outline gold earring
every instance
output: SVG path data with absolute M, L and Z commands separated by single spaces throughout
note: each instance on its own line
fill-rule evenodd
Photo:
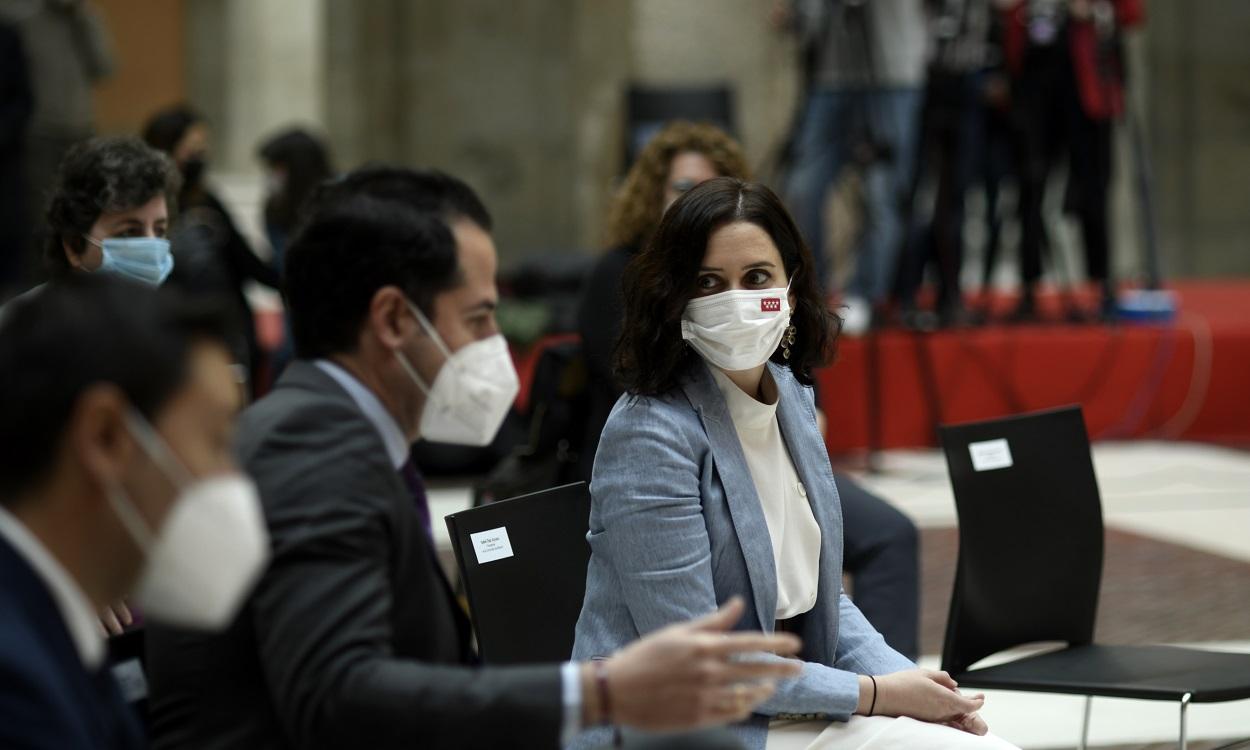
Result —
M 791 324 L 786 330 L 783 336 L 782 347 L 784 360 L 789 360 L 791 356 L 791 347 L 795 344 L 796 330 L 796 326 Z

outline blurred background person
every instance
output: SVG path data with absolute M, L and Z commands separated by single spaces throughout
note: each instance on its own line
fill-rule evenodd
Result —
M 289 128 L 263 140 L 256 153 L 263 166 L 266 195 L 264 201 L 262 221 L 271 249 L 271 264 L 281 275 L 286 245 L 294 233 L 310 195 L 318 184 L 333 175 L 334 171 L 327 146 L 320 138 L 301 128 Z M 271 356 L 271 377 L 276 378 L 295 356 L 289 322 L 284 318 L 283 339 Z
M 133 137 L 107 137 L 87 140 L 71 148 L 62 162 L 45 210 L 43 261 L 50 277 L 58 279 L 76 272 L 98 272 L 116 275 L 153 286 L 163 283 L 175 264 L 168 239 L 169 224 L 176 209 L 180 177 L 169 158 Z M 23 295 L 30 296 L 42 289 L 42 284 Z
M 206 183 L 205 176 L 210 150 L 210 135 L 207 122 L 199 113 L 185 105 L 178 105 L 159 112 L 151 117 L 143 129 L 143 138 L 150 145 L 170 155 L 182 174 L 183 182 L 179 200 L 181 214 L 173 232 L 179 260 L 172 283 L 183 289 L 220 298 L 230 303 L 237 313 L 239 322 L 235 345 L 236 355 L 249 375 L 249 383 L 255 395 L 266 357 L 259 344 L 253 312 L 245 292 L 248 281 L 274 289 L 279 287 L 280 277 L 273 265 L 260 259 L 239 230 L 225 205 Z
M 1037 317 L 1035 294 L 1042 272 L 1045 237 L 1043 206 L 1048 180 L 1061 159 L 1067 157 L 1068 177 L 1063 209 L 1078 219 L 1084 252 L 1086 278 L 1099 287 L 1099 314 L 1106 320 L 1115 317 L 1116 297 L 1110 254 L 1111 246 L 1108 206 L 1113 160 L 1113 122 L 1124 113 L 1125 101 L 1122 31 L 1143 21 L 1143 0 L 1017 0 L 1006 4 L 1003 42 L 1006 61 L 1012 77 L 1013 121 L 1018 142 L 1020 168 L 1021 296 L 1013 318 L 1029 321 Z
M 904 238 L 903 203 L 913 172 L 923 84 L 926 37 L 923 0 L 777 0 L 773 13 L 774 23 L 797 34 L 805 67 L 805 91 L 795 131 L 785 187 L 786 198 L 816 258 L 818 278 L 825 288 L 831 288 L 833 268 L 828 255 L 826 217 L 829 191 L 846 165 L 857 164 L 864 176 L 863 225 L 855 246 L 855 268 L 841 298 L 846 333 L 856 335 L 868 329 L 874 309 L 886 302 L 893 288 L 899 250 Z
M 626 268 L 650 240 L 669 206 L 691 188 L 715 177 L 749 178 L 749 171 L 739 143 L 713 125 L 678 121 L 667 125 L 649 141 L 628 173 L 608 212 L 608 238 L 610 249 L 596 263 L 587 280 L 580 307 L 579 327 L 587 368 L 589 404 L 581 462 L 581 476 L 589 482 L 604 425 L 624 390 L 615 369 L 614 356 L 624 319 L 623 281 Z M 913 523 L 902 513 L 840 472 L 836 477 L 844 517 L 845 569 L 854 579 L 856 604 L 895 649 L 913 659 L 918 655 L 919 600 L 918 533 Z
M 16 285 L 25 288 L 47 277 L 43 265 L 37 261 L 44 238 L 40 228 L 40 212 L 63 157 L 71 146 L 95 133 L 92 88 L 115 70 L 115 56 L 112 39 L 96 7 L 86 0 L 7 0 L 0 4 L 0 20 L 11 24 L 19 33 L 26 57 L 30 88 L 33 94 L 33 109 L 24 138 L 25 212 L 30 229 L 23 261 L 24 279 Z
M 33 97 L 26 56 L 21 37 L 16 27 L 0 17 L 0 302 L 21 288 L 25 277 L 26 250 L 29 244 L 29 215 L 26 208 L 28 199 L 24 162 L 26 130 L 33 107 Z
M 989 42 L 986 56 L 987 65 L 981 76 L 981 91 L 984 98 L 980 121 L 981 141 L 974 157 L 973 187 L 980 190 L 984 206 L 981 224 L 984 240 L 979 289 L 979 307 L 973 314 L 974 321 L 989 321 L 993 315 L 991 285 L 1003 243 L 1003 228 L 1005 219 L 1018 219 L 1018 156 L 1011 117 L 1011 95 L 1010 78 L 1003 55 L 1004 16 L 999 11 L 999 4 L 994 0 L 989 23 Z M 1002 203 L 1007 192 L 1014 192 L 1017 210 L 1009 214 Z
M 91 139 L 76 146 L 65 157 L 47 208 L 45 259 L 50 273 L 57 278 L 73 271 L 101 271 L 153 286 L 162 284 L 175 267 L 168 238 L 170 220 L 176 209 L 180 178 L 167 157 L 133 137 Z
M 263 213 L 264 226 L 272 251 L 272 266 L 281 273 L 285 248 L 296 227 L 309 196 L 317 185 L 334 174 L 328 147 L 320 138 L 301 128 L 290 128 L 265 139 L 259 146 L 257 154 L 263 166 L 266 192 Z
M 106 663 L 106 646 L 94 613 L 134 590 L 150 618 L 171 617 L 189 627 L 218 627 L 230 620 L 264 562 L 268 546 L 254 488 L 238 471 L 228 445 L 239 400 L 224 340 L 228 326 L 223 312 L 114 278 L 83 274 L 53 280 L 40 295 L 20 301 L 0 326 L 0 500 L 0 675 L 0 746 L 7 748 L 72 748 L 116 750 L 146 746 L 137 723 Z
M 965 198 L 980 168 L 986 148 L 985 121 L 991 95 L 991 70 L 997 58 L 990 42 L 993 11 L 990 0 L 935 0 L 928 5 L 932 46 L 921 117 L 919 153 L 911 193 L 907 201 L 909 223 L 904 251 L 900 259 L 899 300 L 904 324 L 924 328 L 971 322 L 965 311 L 960 281 L 964 258 Z M 936 319 L 918 313 L 916 296 L 930 267 L 937 280 Z

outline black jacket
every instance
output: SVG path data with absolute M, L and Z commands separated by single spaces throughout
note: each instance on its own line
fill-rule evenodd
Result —
M 144 747 L 139 727 L 106 666 L 90 673 L 85 667 L 51 594 L 32 568 L 4 539 L 0 539 L 0 654 L 0 748 L 17 748 L 71 750 L 123 750 Z

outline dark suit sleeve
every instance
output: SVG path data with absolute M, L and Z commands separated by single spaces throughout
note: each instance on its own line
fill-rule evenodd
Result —
M 0 747 L 17 750 L 57 750 L 66 744 L 68 732 L 59 730 L 62 721 L 67 721 L 70 717 L 62 716 L 57 701 L 43 690 L 40 682 L 0 661 L 0 715 Z
M 557 747 L 562 715 L 560 674 L 558 666 L 488 669 L 432 665 L 392 655 L 392 535 L 393 471 L 374 442 L 339 423 L 338 429 L 294 429 L 271 441 L 282 447 L 261 449 L 247 464 L 262 486 L 275 554 L 252 600 L 252 618 L 263 668 L 278 718 L 292 744 L 303 748 L 342 747 Z

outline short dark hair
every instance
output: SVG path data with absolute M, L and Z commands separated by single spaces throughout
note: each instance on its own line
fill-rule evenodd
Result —
M 76 274 L 52 281 L 37 292 L 11 303 L 0 323 L 0 446 L 0 503 L 11 503 L 14 496 L 35 486 L 55 469 L 54 462 L 76 401 L 88 387 L 108 382 L 119 388 L 138 411 L 151 420 L 186 382 L 189 350 L 197 341 L 208 340 L 226 345 L 234 324 L 228 312 L 214 303 L 189 299 L 170 289 L 158 290 L 104 274 Z
M 283 285 L 297 356 L 307 359 L 354 351 L 372 300 L 378 289 L 394 284 L 423 312 L 433 320 L 433 296 L 462 282 L 454 238 L 445 222 L 437 216 L 416 210 L 404 201 L 364 190 L 319 204 L 287 249 Z
M 176 104 L 160 110 L 150 117 L 143 128 L 142 137 L 145 142 L 152 147 L 166 153 L 172 153 L 191 127 L 205 121 L 204 116 L 187 104 Z
M 323 207 L 350 196 L 362 193 L 402 202 L 415 211 L 437 215 L 447 224 L 466 218 L 487 232 L 493 229 L 491 216 L 479 197 L 469 185 L 457 178 L 437 170 L 417 170 L 380 164 L 368 164 L 335 179 L 324 182 L 314 193 L 310 201 L 309 211 L 314 213 Z
M 791 320 L 797 334 L 788 360 L 778 351 L 771 356 L 774 362 L 790 367 L 800 384 L 813 384 L 812 368 L 829 361 L 841 321 L 830 310 L 816 280 L 813 259 L 793 220 L 775 193 L 764 185 L 723 176 L 702 183 L 679 198 L 665 214 L 653 238 L 627 267 L 624 282 L 625 316 L 616 351 L 617 374 L 628 393 L 646 396 L 660 395 L 677 386 L 681 373 L 699 357 L 683 341 L 679 323 L 687 304 L 695 295 L 698 275 L 711 233 L 728 223 L 742 221 L 757 225 L 769 235 L 780 253 L 796 301 Z
M 45 245 L 45 259 L 53 276 L 68 274 L 71 267 L 63 249 L 66 244 L 73 252 L 81 254 L 85 248 L 85 236 L 103 213 L 129 210 L 143 205 L 160 195 L 165 197 L 171 220 L 177 208 L 177 196 L 181 181 L 178 171 L 168 157 L 133 137 L 108 137 L 87 140 L 72 147 L 61 162 L 55 184 L 46 208 L 47 238 Z

